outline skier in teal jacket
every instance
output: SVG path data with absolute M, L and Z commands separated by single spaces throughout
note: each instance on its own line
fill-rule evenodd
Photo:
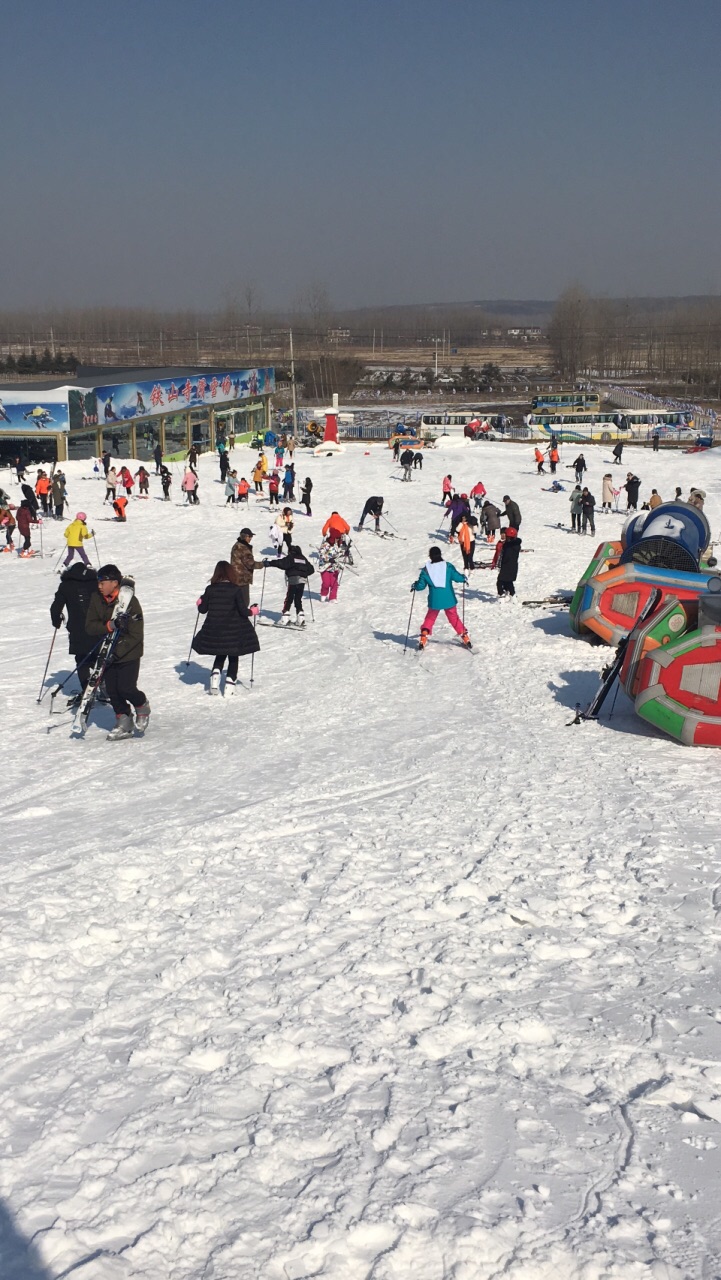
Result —
M 417 580 L 411 587 L 412 592 L 429 589 L 428 610 L 422 625 L 419 641 L 419 648 L 424 649 L 440 611 L 444 611 L 450 624 L 459 636 L 466 647 L 471 648 L 471 641 L 467 631 L 457 612 L 457 599 L 452 582 L 467 583 L 468 579 L 452 565 L 443 560 L 440 548 L 435 546 L 430 548 L 429 559 L 422 569 Z

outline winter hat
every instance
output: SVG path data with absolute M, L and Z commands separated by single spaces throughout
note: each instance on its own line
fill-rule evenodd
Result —
M 86 513 L 82 512 L 78 512 L 75 519 L 83 522 L 87 519 Z
M 436 546 L 432 546 L 429 551 L 429 558 L 431 562 L 438 562 L 442 560 L 442 554 L 440 548 Z
M 249 536 L 253 537 L 254 535 L 253 531 L 249 527 L 245 527 L 240 531 L 239 538 Z
M 517 530 L 512 527 L 508 527 L 505 531 L 506 537 L 509 537 L 513 538 L 517 536 Z
M 99 569 L 97 576 L 98 582 L 109 580 L 120 582 L 122 581 L 122 576 L 118 567 L 113 564 L 106 564 Z

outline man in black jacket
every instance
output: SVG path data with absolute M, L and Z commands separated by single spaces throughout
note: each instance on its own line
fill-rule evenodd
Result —
M 364 523 L 367 516 L 373 516 L 375 521 L 375 531 L 379 533 L 380 525 L 380 519 L 383 509 L 383 504 L 384 500 L 382 496 L 374 496 L 367 499 L 359 522 L 358 529 L 363 529 Z
M 56 630 L 61 627 L 64 612 L 67 616 L 67 627 L 69 638 L 69 653 L 78 659 L 78 674 L 82 688 L 86 687 L 91 667 L 86 657 L 98 642 L 96 638 L 89 635 L 86 630 L 86 618 L 91 599 L 97 590 L 97 573 L 93 568 L 81 563 L 75 563 L 62 574 L 56 594 L 50 607 L 51 621 Z
M 637 510 L 637 505 L 641 480 L 630 471 L 627 475 L 627 480 L 623 487 L 627 493 L 627 510 Z
M 582 530 L 584 535 L 587 531 L 587 525 L 590 525 L 590 532 L 595 535 L 595 520 L 594 516 L 595 498 L 590 492 L 588 488 L 584 487 L 582 491 L 581 500 Z
M 505 510 L 505 514 L 508 520 L 509 526 L 519 530 L 522 518 L 518 504 L 507 495 L 504 495 L 503 499 Z

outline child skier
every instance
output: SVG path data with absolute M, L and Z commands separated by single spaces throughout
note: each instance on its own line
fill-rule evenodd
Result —
M 250 489 L 250 485 L 245 477 L 242 476 L 237 486 L 237 502 L 248 505 L 248 496 Z
M 464 513 L 457 531 L 458 539 L 458 544 L 462 553 L 464 570 L 469 571 L 474 569 L 473 555 L 475 547 L 475 538 L 469 520 L 473 518 Z
M 341 572 L 343 565 L 343 559 L 342 548 L 329 542 L 323 542 L 319 550 L 318 561 L 321 574 L 320 600 L 335 601 L 337 597 Z
M 482 505 L 482 500 L 486 495 L 487 491 L 483 483 L 480 480 L 470 491 L 470 497 L 473 498 L 475 510 L 480 510 Z
M 302 552 L 299 546 L 293 544 L 289 548 L 287 555 L 275 561 L 264 561 L 264 567 L 276 567 L 285 571 L 287 588 L 281 616 L 277 623 L 281 625 L 285 619 L 289 625 L 292 619 L 288 616 L 292 604 L 296 609 L 296 618 L 295 625 L 301 627 L 305 625 L 303 606 L 303 597 L 306 581 L 315 571 L 313 567 Z
M 442 484 L 442 505 L 446 505 L 450 500 L 454 491 L 452 483 L 452 476 L 449 474 L 444 477 Z
M 456 582 L 467 583 L 467 579 L 451 564 L 443 561 L 440 548 L 433 546 L 429 552 L 429 559 L 421 571 L 417 580 L 411 586 L 411 591 L 429 590 L 428 609 L 420 631 L 419 648 L 424 649 L 432 631 L 439 612 L 444 611 L 450 624 L 459 636 L 466 647 L 471 648 L 471 640 L 457 612 L 457 599 L 451 583 Z
M 125 464 L 121 468 L 119 477 L 122 484 L 125 489 L 127 498 L 132 497 L 132 489 L 134 486 L 134 478 Z
M 164 463 L 160 463 L 160 470 L 161 484 L 163 491 L 163 501 L 170 501 L 170 487 L 172 483 L 172 475 L 168 467 Z
M 273 470 L 268 480 L 269 506 L 279 505 L 279 500 L 280 480 L 277 471 Z
M 82 543 L 95 535 L 88 529 L 86 523 L 87 518 L 85 512 L 78 512 L 74 521 L 66 527 L 64 534 L 68 549 L 64 564 L 65 569 L 69 566 L 76 553 L 85 565 L 89 566 L 89 560 Z
M 495 551 L 492 563 L 492 568 L 498 568 L 497 591 L 499 597 L 508 596 L 512 598 L 515 594 L 515 581 L 517 577 L 519 556 L 521 549 L 521 540 L 518 536 L 516 528 L 510 527 L 501 532 L 499 543 Z

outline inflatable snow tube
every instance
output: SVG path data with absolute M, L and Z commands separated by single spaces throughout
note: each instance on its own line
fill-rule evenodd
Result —
M 593 575 L 581 583 L 576 593 L 579 597 L 573 623 L 574 629 L 580 633 L 587 631 L 597 635 L 609 645 L 616 645 L 632 631 L 654 588 L 661 591 L 660 609 L 672 595 L 680 601 L 694 601 L 707 590 L 711 575 L 706 572 L 692 573 L 629 562 L 618 564 L 609 569 Z
M 690 625 L 696 625 L 698 611 L 690 601 L 686 607 L 674 596 L 670 596 L 665 603 L 660 605 L 641 626 L 635 629 L 625 652 L 619 677 L 621 685 L 628 696 L 634 698 L 637 691 L 638 672 L 642 659 L 656 649 L 665 647 L 678 639 L 688 631 Z M 694 615 L 691 619 L 688 615 L 689 611 Z
M 636 682 L 635 710 L 639 717 L 686 745 L 721 747 L 721 625 L 694 630 L 662 650 L 657 649 L 643 658 L 639 665 Z
M 570 606 L 570 617 L 572 629 L 580 634 L 584 629 L 579 620 L 578 616 L 584 596 L 584 588 L 589 579 L 595 576 L 602 571 L 611 567 L 617 563 L 623 550 L 621 542 L 607 541 L 598 545 L 590 563 L 579 581 Z

